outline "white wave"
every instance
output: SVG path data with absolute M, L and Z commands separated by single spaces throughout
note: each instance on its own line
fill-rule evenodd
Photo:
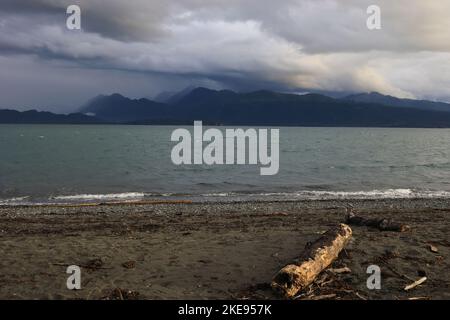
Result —
M 343 198 L 364 198 L 362 199 L 371 198 L 408 198 L 415 197 L 416 193 L 410 189 L 387 189 L 385 190 L 357 191 L 305 191 L 300 193 L 299 195 L 308 195 L 320 197 Z
M 105 194 L 83 194 L 73 195 L 55 196 L 50 198 L 50 200 L 63 200 L 67 201 L 86 200 L 103 200 L 126 199 L 137 199 L 144 198 L 146 194 L 145 193 L 137 192 L 129 192 L 127 193 Z
M 446 191 L 420 191 L 409 189 L 386 189 L 384 190 L 356 191 L 301 191 L 294 193 L 281 193 L 283 194 L 272 193 L 262 194 L 268 196 L 274 196 L 278 195 L 287 197 L 287 198 L 291 197 L 299 199 L 375 199 L 393 199 L 434 198 L 450 198 L 450 192 Z
M 357 191 L 313 191 L 281 192 L 251 193 L 229 192 L 224 192 L 200 194 L 184 194 L 183 197 L 192 197 L 196 199 L 209 201 L 215 198 L 218 199 L 238 201 L 259 200 L 295 200 L 344 200 L 371 199 L 375 200 L 380 199 L 423 199 L 450 198 L 450 191 L 428 191 L 408 189 L 385 189 L 383 190 Z M 51 197 L 46 201 L 38 203 L 27 196 L 0 200 L 0 205 L 6 206 L 25 205 L 31 204 L 36 205 L 42 204 L 80 202 L 86 201 L 140 200 L 149 197 L 177 197 L 177 195 L 172 193 L 161 194 L 137 192 L 126 192 L 128 193 L 94 194 L 60 195 Z
M 285 200 L 323 200 L 346 199 L 412 199 L 417 198 L 421 199 L 440 198 L 450 198 L 450 192 L 446 191 L 421 191 L 410 189 L 385 189 L 383 190 L 357 191 L 308 191 L 286 192 L 247 193 L 242 193 L 242 194 L 233 192 L 225 193 L 213 193 L 203 194 L 200 196 L 209 197 L 229 197 L 231 198 L 236 197 L 240 199 L 268 199 L 266 198 Z
M 230 192 L 228 193 L 211 193 L 201 194 L 201 196 L 208 197 L 226 197 L 234 195 L 236 195 L 236 193 Z
M 24 196 L 22 197 L 18 197 L 7 199 L 0 200 L 0 205 L 6 205 L 21 204 L 25 202 L 25 201 L 30 198 L 28 196 Z

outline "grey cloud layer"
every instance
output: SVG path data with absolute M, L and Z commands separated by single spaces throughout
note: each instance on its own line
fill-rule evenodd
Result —
M 0 61 L 24 59 L 45 69 L 49 79 L 69 68 L 77 68 L 79 77 L 90 76 L 86 81 L 100 82 L 108 77 L 108 71 L 119 72 L 124 80 L 130 79 L 136 86 L 132 92 L 137 95 L 148 93 L 150 87 L 160 82 L 177 87 L 190 82 L 211 82 L 220 86 L 244 89 L 261 86 L 282 89 L 308 88 L 313 89 L 356 91 L 377 91 L 407 97 L 424 97 L 434 99 L 448 99 L 450 95 L 450 18 L 450 1 L 423 1 L 419 0 L 377 1 L 382 9 L 382 31 L 369 31 L 366 27 L 366 7 L 374 1 L 358 0 L 288 0 L 284 1 L 252 0 L 243 1 L 235 0 L 177 0 L 91 1 L 59 0 L 3 0 L 0 4 L 0 55 L 5 56 Z M 74 2 L 82 7 L 82 32 L 65 30 L 65 8 Z M 2 66 L 0 77 L 2 83 L 10 81 Z M 4 92 L 0 94 L 10 96 L 9 101 L 14 101 L 14 92 Z M 95 89 L 111 90 L 106 80 L 104 87 Z M 148 79 L 139 86 L 138 79 Z M 119 91 L 130 91 L 125 84 L 124 89 Z M 26 70 L 20 70 L 20 74 L 26 74 Z

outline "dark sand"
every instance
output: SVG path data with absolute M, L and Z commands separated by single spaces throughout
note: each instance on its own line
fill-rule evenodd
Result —
M 326 294 L 335 294 L 334 299 L 407 299 L 412 297 L 450 299 L 450 200 L 427 200 L 325 201 L 194 204 L 107 205 L 82 207 L 0 207 L 0 299 L 95 299 L 110 298 L 175 299 L 275 298 L 268 285 L 276 272 L 299 255 L 307 243 L 316 239 L 327 229 L 345 219 L 345 207 L 349 202 L 363 216 L 391 218 L 410 225 L 412 230 L 404 233 L 383 232 L 365 227 L 353 227 L 353 239 L 333 267 L 348 266 L 352 273 L 335 275 L 325 271 L 320 277 L 320 284 L 313 284 L 308 291 L 310 297 Z M 71 291 L 66 288 L 66 265 L 82 265 L 82 290 Z M 378 264 L 382 270 L 382 290 L 368 290 L 366 286 L 366 267 L 371 264 Z M 428 281 L 408 293 L 402 289 L 411 282 L 406 278 L 419 279 L 419 272 L 426 273 Z M 428 244 L 433 244 L 439 252 L 431 252 Z

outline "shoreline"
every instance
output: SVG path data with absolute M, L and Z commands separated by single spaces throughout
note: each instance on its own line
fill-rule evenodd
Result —
M 0 207 L 22 207 L 45 206 L 87 206 L 110 205 L 145 204 L 184 203 L 235 203 L 258 202 L 302 202 L 325 201 L 366 201 L 370 200 L 381 201 L 428 200 L 444 201 L 450 198 L 450 191 L 442 190 L 423 190 L 412 188 L 386 188 L 384 189 L 358 190 L 301 190 L 288 192 L 284 191 L 259 191 L 255 192 L 241 191 L 227 191 L 208 193 L 180 193 L 174 192 L 160 193 L 139 191 L 118 193 L 74 194 L 54 196 L 40 196 L 36 195 L 18 196 L 7 198 L 0 198 Z
M 217 200 L 206 200 L 202 201 L 179 197 L 181 199 L 175 199 L 135 200 L 107 201 L 101 202 L 92 201 L 82 202 L 43 203 L 11 204 L 0 204 L 0 210 L 5 209 L 34 209 L 57 208 L 110 207 L 118 207 L 162 205 L 205 205 L 209 206 L 220 205 L 234 205 L 269 204 L 296 204 L 301 207 L 305 206 L 308 207 L 312 206 L 318 209 L 336 206 L 343 208 L 356 205 L 366 208 L 375 208 L 379 207 L 397 205 L 403 208 L 428 208 L 437 207 L 450 208 L 450 197 L 434 197 L 388 198 L 348 198 L 320 199 L 275 199 L 227 200 L 223 201 Z
M 299 256 L 307 243 L 316 239 L 328 228 L 344 220 L 346 206 L 350 205 L 360 214 L 369 217 L 382 217 L 408 224 L 413 228 L 406 233 L 382 232 L 366 227 L 353 227 L 353 240 L 332 267 L 349 267 L 352 273 L 339 275 L 328 287 L 320 288 L 320 292 L 336 294 L 335 299 L 402 299 L 425 297 L 431 299 L 450 299 L 450 244 L 448 237 L 450 230 L 450 199 L 381 199 L 351 200 L 272 201 L 228 203 L 134 203 L 86 206 L 62 206 L 0 207 L 0 244 L 3 250 L 3 258 L 0 267 L 0 299 L 113 299 L 118 288 L 131 291 L 128 297 L 142 299 L 277 299 L 267 285 L 278 270 Z M 67 278 L 65 264 L 82 266 L 82 290 L 70 291 L 65 286 Z M 366 289 L 367 276 L 365 268 L 371 264 L 379 264 L 382 269 L 382 289 L 373 291 Z M 404 292 L 403 287 L 410 283 L 395 273 L 406 275 L 412 279 L 419 279 L 418 271 L 427 273 L 428 281 L 410 292 Z M 432 244 L 438 249 L 437 253 L 429 251 L 428 244 Z M 384 265 L 384 257 L 389 259 L 389 265 Z

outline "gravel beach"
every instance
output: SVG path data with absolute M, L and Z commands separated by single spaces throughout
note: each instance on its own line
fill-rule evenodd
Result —
M 352 226 L 354 237 L 331 268 L 348 267 L 352 272 L 336 274 L 325 270 L 307 292 L 300 294 L 299 299 L 319 298 L 350 299 L 450 299 L 450 199 L 387 199 L 383 200 L 331 200 L 321 201 L 209 203 L 118 204 L 0 207 L 0 245 L 2 257 L 0 264 L 0 299 L 269 299 L 278 298 L 270 289 L 270 281 L 277 271 L 300 255 L 307 243 L 315 240 L 326 230 L 345 220 L 345 208 L 350 205 L 362 216 L 387 218 L 412 226 L 408 232 L 384 232 L 367 227 Z M 66 268 L 70 265 L 81 266 L 81 290 L 68 290 Z M 381 268 L 381 290 L 367 289 L 367 266 L 376 264 Z M 406 292 L 403 287 L 424 276 L 428 279 L 421 285 Z

